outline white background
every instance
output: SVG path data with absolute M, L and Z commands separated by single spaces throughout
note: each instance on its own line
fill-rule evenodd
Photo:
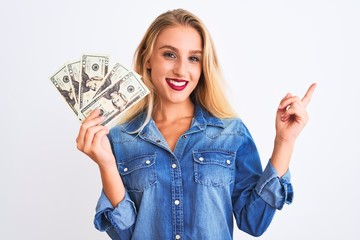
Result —
M 71 111 L 48 79 L 64 62 L 78 59 L 84 53 L 109 53 L 112 60 L 119 59 L 124 65 L 131 66 L 133 54 L 146 29 L 154 18 L 166 10 L 181 7 L 190 10 L 202 19 L 212 34 L 227 82 L 228 94 L 235 108 L 252 133 L 265 165 L 271 154 L 274 135 L 274 115 L 280 100 L 288 91 L 301 97 L 312 82 L 318 82 L 318 87 L 308 108 L 310 120 L 297 142 L 291 165 L 295 197 L 293 204 L 278 212 L 268 230 L 260 239 L 358 239 L 360 223 L 360 175 L 358 170 L 360 158 L 359 144 L 360 140 L 359 114 L 360 108 L 360 4 L 357 0 L 322 1 L 318 0 L 298 1 L 233 1 L 232 5 L 225 1 L 109 1 L 40 1 L 1 1 L 0 15 L 1 35 L 0 41 L 2 90 L 0 96 L 1 109 L 0 128 L 1 147 L 0 174 L 0 239 L 107 239 L 106 234 L 97 232 L 92 224 L 95 206 L 102 187 L 96 165 L 76 149 L 75 144 L 79 124 Z M 234 239 L 254 239 L 236 229 L 234 233 Z

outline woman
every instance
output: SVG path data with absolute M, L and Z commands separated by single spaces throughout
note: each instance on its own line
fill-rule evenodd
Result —
M 240 229 L 254 236 L 259 236 L 267 229 L 276 210 L 282 208 L 284 204 L 292 201 L 292 190 L 288 168 L 295 140 L 307 122 L 307 114 L 305 109 L 315 88 L 315 83 L 311 86 L 303 99 L 288 94 L 282 99 L 276 114 L 276 134 L 273 155 L 263 172 L 257 149 L 249 132 L 241 120 L 237 118 L 221 90 L 222 78 L 211 37 L 201 21 L 191 13 L 180 8 L 162 14 L 156 18 L 147 31 L 135 54 L 135 69 L 152 92 L 137 105 L 128 111 L 121 124 L 109 130 L 98 124 L 103 120 L 99 110 L 95 110 L 82 124 L 77 140 L 77 147 L 97 163 L 101 174 L 103 189 L 98 205 L 94 223 L 97 229 L 107 232 L 112 239 L 232 239 L 233 231 L 233 214 Z

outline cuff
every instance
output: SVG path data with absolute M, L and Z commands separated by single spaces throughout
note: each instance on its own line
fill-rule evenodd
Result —
M 276 171 L 272 165 L 269 161 L 264 171 L 255 188 L 256 191 L 263 200 L 276 209 L 281 210 L 286 202 L 286 204 L 292 203 L 293 199 L 293 188 L 290 182 L 291 177 L 289 169 L 280 179 L 278 176 Z
M 100 231 L 104 231 L 108 230 L 112 226 L 117 230 L 123 230 L 127 229 L 132 226 L 135 222 L 136 216 L 136 210 L 135 205 L 131 199 L 127 192 L 126 193 L 124 199 L 114 208 L 108 199 L 103 191 L 102 191 L 101 195 L 98 201 L 96 208 L 96 212 L 95 216 L 94 221 L 95 228 Z

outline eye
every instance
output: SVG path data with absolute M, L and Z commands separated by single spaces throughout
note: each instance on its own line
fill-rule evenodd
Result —
M 200 61 L 200 57 L 198 56 L 190 56 L 189 59 L 191 62 L 199 62 Z
M 177 57 L 176 56 L 173 52 L 164 52 L 163 55 L 165 58 L 173 59 Z

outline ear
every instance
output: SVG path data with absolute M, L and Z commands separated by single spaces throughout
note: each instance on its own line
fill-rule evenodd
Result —
M 151 69 L 151 65 L 149 59 L 145 64 L 146 69 Z

